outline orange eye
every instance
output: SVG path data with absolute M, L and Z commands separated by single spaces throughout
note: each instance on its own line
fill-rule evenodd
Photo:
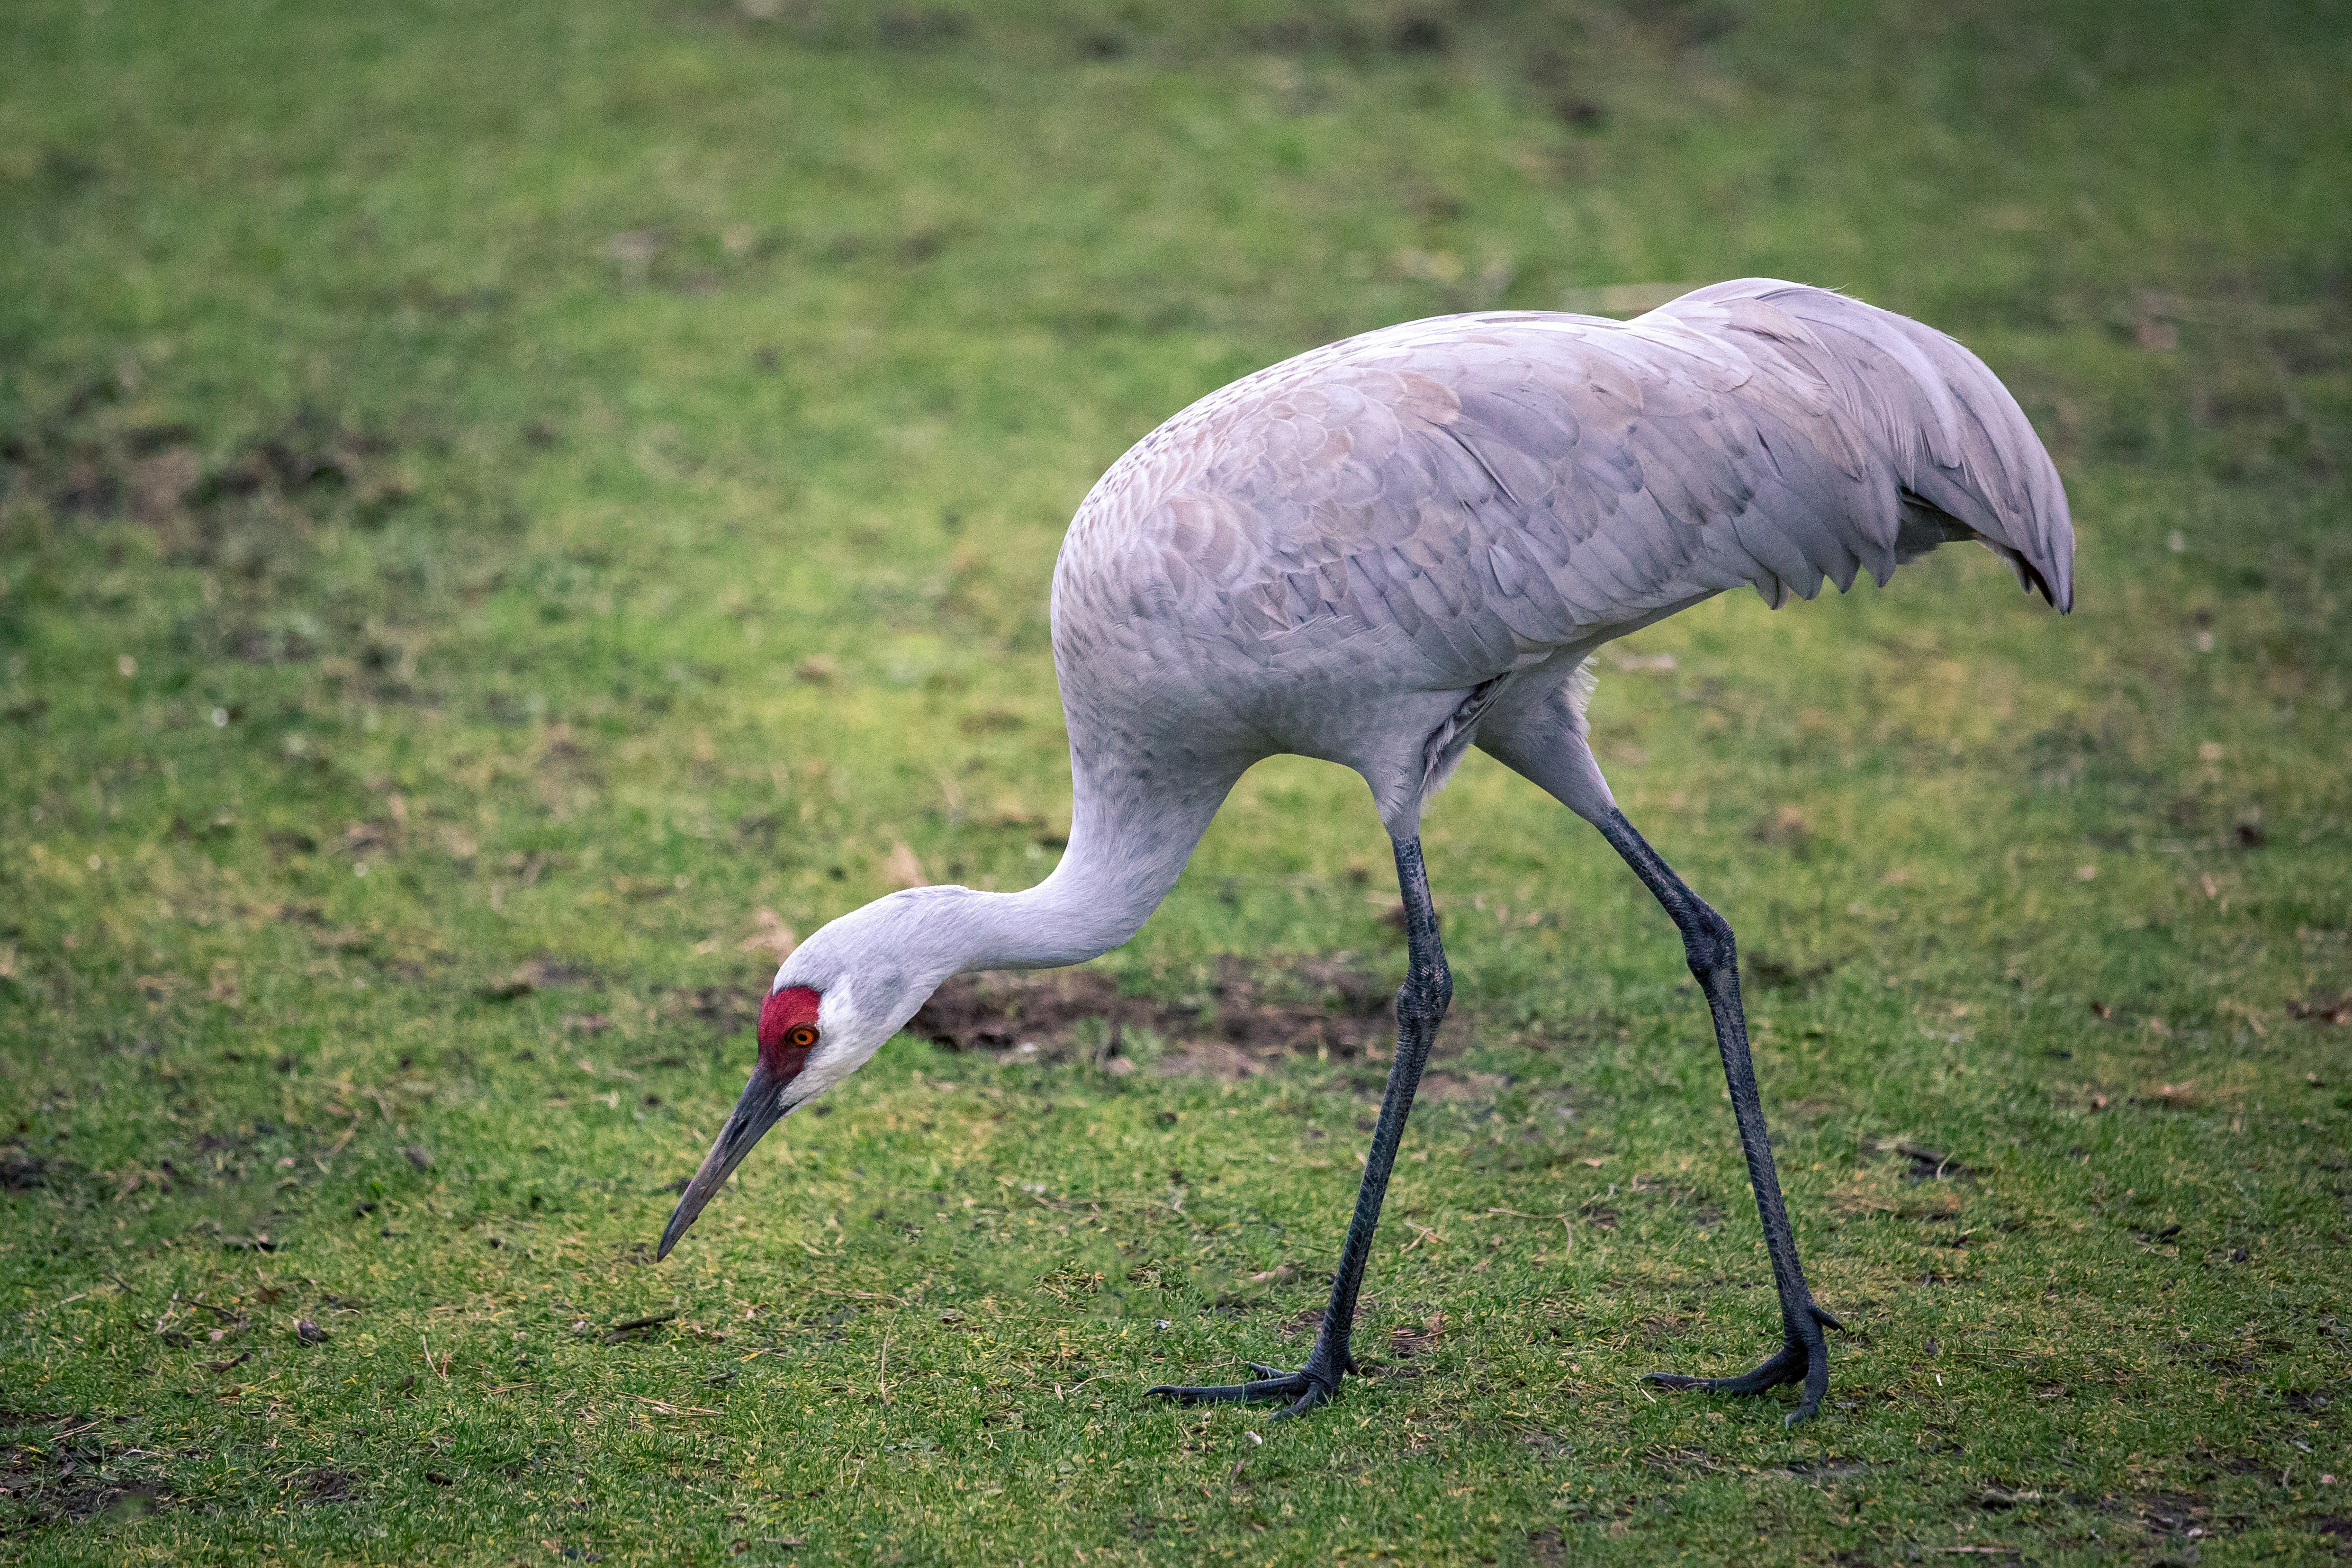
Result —
M 814 1047 L 819 1038 L 817 1029 L 811 1024 L 801 1024 L 790 1030 L 786 1037 L 789 1045 L 797 1049 L 806 1050 Z

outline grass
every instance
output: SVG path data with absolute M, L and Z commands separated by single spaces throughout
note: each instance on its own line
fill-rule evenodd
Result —
M 1727 1562 L 2326 1563 L 2350 1550 L 2352 746 L 2350 45 L 2325 5 L 1256 5 L 872 9 L 814 0 L 398 7 L 24 3 L 0 84 L 0 1559 L 16 1562 Z M 901 844 L 935 876 L 1014 888 L 1043 875 L 1069 805 L 1043 606 L 1058 532 L 1094 475 L 1160 418 L 1237 374 L 1342 333 L 1415 315 L 1759 271 L 1838 285 L 1960 334 L 2017 389 L 2065 471 L 2082 539 L 2077 614 L 2038 613 L 1987 554 L 1948 550 L 1878 590 L 1774 613 L 1729 596 L 1643 633 L 1602 668 L 1595 726 L 1622 804 L 1743 936 L 1768 1108 L 1816 1293 L 1847 1321 L 1822 1420 L 1784 1431 L 1779 1405 L 1645 1393 L 1644 1369 L 1734 1370 L 1770 1346 L 1769 1280 L 1711 1045 L 1668 923 L 1593 835 L 1475 757 L 1426 826 L 1458 992 L 1369 1276 L 1364 1378 L 1309 1422 L 1147 1405 L 1141 1386 L 1299 1354 L 1339 1238 L 1379 1062 L 1300 1049 L 1242 1077 L 1149 1070 L 1182 1043 L 1137 1031 L 1130 1071 L 900 1043 L 769 1143 L 666 1265 L 649 1244 L 747 1069 L 763 909 L 800 932 L 884 890 Z M 1272 977 L 1398 972 L 1380 827 L 1351 776 L 1288 760 L 1249 775 L 1161 913 L 1099 969 L 1158 1017 L 1209 1006 L 1234 953 Z

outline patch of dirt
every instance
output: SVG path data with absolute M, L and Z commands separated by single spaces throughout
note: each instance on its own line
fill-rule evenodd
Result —
M 2189 1494 L 2170 1492 L 2148 1492 L 2133 1499 L 2136 1510 L 2146 1527 L 2155 1534 L 2181 1536 L 2207 1533 L 2211 1510 L 2208 1500 Z
M 1439 1070 L 1424 1070 L 1416 1091 L 1416 1102 L 1455 1103 L 1488 1100 L 1509 1081 L 1504 1075 L 1492 1073 L 1458 1074 Z
M 1754 949 L 1742 953 L 1748 989 L 1752 991 L 1782 990 L 1802 993 L 1811 991 L 1822 980 L 1832 973 L 1834 965 L 1829 962 L 1803 964 L 1795 960 L 1760 949 Z
M 1338 1058 L 1387 1056 L 1394 1039 L 1393 1000 L 1398 977 L 1356 970 L 1342 958 L 1257 965 L 1227 954 L 1203 994 L 1171 1002 L 1123 994 L 1110 975 L 1087 969 L 964 975 L 950 979 L 917 1014 L 908 1029 L 947 1050 L 990 1052 L 1010 1059 L 1063 1062 L 1087 1058 L 1112 1065 L 1130 1032 L 1149 1031 L 1168 1044 L 1155 1069 L 1166 1075 L 1251 1076 L 1286 1058 L 1320 1051 Z M 1433 1073 L 1434 1098 L 1463 1098 L 1491 1091 L 1488 1074 L 1462 1079 Z
M 1930 1180 L 1954 1180 L 1973 1182 L 1977 1178 L 1974 1171 L 1948 1152 L 1901 1140 L 1880 1140 L 1874 1145 L 1878 1152 L 1898 1155 L 1910 1163 L 1905 1175 L 1907 1181 L 1916 1183 Z
M 0 1145 L 0 1190 L 22 1191 L 44 1184 L 49 1163 L 16 1144 Z
M 352 1473 L 331 1468 L 321 1468 L 311 1471 L 297 1479 L 292 1485 L 293 1495 L 300 1501 L 308 1503 L 335 1503 L 349 1500 L 358 1485 L 359 1478 Z
M 159 1481 L 142 1480 L 117 1484 L 92 1475 L 66 1483 L 36 1497 L 30 1522 L 37 1527 L 85 1520 L 103 1515 L 131 1517 L 158 1510 L 170 1502 L 172 1494 Z
M 316 518 L 333 505 L 372 521 L 406 499 L 412 489 L 391 460 L 395 446 L 381 437 L 353 429 L 316 407 L 299 410 L 267 434 L 249 438 L 220 460 L 208 464 L 196 444 L 198 433 L 185 425 L 139 423 L 137 377 L 133 374 L 88 381 L 45 426 L 13 439 L 0 457 L 24 470 L 58 515 L 130 516 L 155 529 L 174 556 L 200 563 L 215 563 L 231 523 L 221 511 L 232 502 L 257 499 L 282 522 L 288 510 Z
M 2317 1024 L 2340 1025 L 2352 1024 L 2352 991 L 2347 991 L 2341 996 L 2333 998 L 2316 994 L 2305 999 L 2289 1000 L 2285 1005 L 2290 1016 Z
M 1424 1354 L 1435 1347 L 1446 1326 L 1446 1317 L 1442 1312 L 1430 1315 L 1420 1327 L 1400 1326 L 1391 1330 L 1391 1346 L 1392 1352 L 1401 1359 L 1409 1359 Z
M 673 1020 L 688 1017 L 715 1026 L 720 1033 L 730 1036 L 750 1026 L 756 1020 L 760 994 L 740 986 L 704 986 L 671 989 L 661 993 L 658 1005 L 662 1016 Z
M 102 1418 L 0 1411 L 0 1541 L 24 1531 L 108 1515 L 130 1515 L 167 1506 L 172 1495 L 161 1480 L 127 1470 L 96 1431 Z
M 307 663 L 341 645 L 352 653 L 376 646 L 354 623 L 330 626 L 301 610 L 272 604 L 279 590 L 309 575 L 317 566 L 317 534 L 323 525 L 381 528 L 407 500 L 415 488 L 392 439 L 349 426 L 336 415 L 307 406 L 229 447 L 207 450 L 202 432 L 186 424 L 162 420 L 136 364 L 127 361 L 113 373 L 89 377 L 32 425 L 0 438 L 0 491 L 39 497 L 56 525 L 78 532 L 121 521 L 150 530 L 168 563 L 210 568 L 236 584 L 235 595 L 217 615 L 199 618 L 196 652 L 206 658 L 233 658 L 260 664 Z M 413 658 L 364 661 L 380 695 L 404 696 Z
M 140 517 L 157 529 L 169 551 L 184 559 L 209 564 L 240 553 L 242 529 L 264 519 L 280 525 L 289 517 L 321 519 L 331 511 L 348 513 L 363 525 L 378 522 L 409 496 L 411 487 L 389 458 L 395 448 L 388 440 L 348 427 L 319 409 L 303 409 L 268 434 L 248 441 L 224 461 L 205 469 L 189 447 L 170 447 L 133 472 Z M 308 658 L 316 651 L 296 628 L 249 628 L 243 651 L 250 660 L 268 662 Z
M 502 980 L 478 987 L 478 994 L 484 1001 L 501 1002 L 515 1000 L 541 991 L 595 984 L 599 977 L 586 966 L 566 963 L 543 953 L 518 967 L 512 973 Z

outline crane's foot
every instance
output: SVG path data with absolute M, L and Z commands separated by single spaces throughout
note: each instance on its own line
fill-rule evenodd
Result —
M 1667 1373 L 1650 1373 L 1645 1380 L 1659 1386 L 1754 1396 L 1783 1384 L 1802 1383 L 1803 1390 L 1799 1405 L 1783 1419 L 1790 1426 L 1813 1416 L 1828 1388 L 1828 1357 L 1822 1325 L 1843 1330 L 1841 1321 L 1808 1300 L 1798 1320 L 1787 1324 L 1783 1347 L 1771 1357 L 1747 1373 L 1733 1377 L 1704 1378 Z
M 1220 1385 L 1157 1385 L 1146 1390 L 1147 1395 L 1168 1398 L 1184 1404 L 1287 1400 L 1292 1402 L 1275 1419 L 1300 1416 L 1336 1395 L 1342 1373 L 1357 1371 L 1351 1356 L 1343 1351 L 1330 1358 L 1319 1344 L 1306 1367 L 1294 1373 L 1261 1363 L 1245 1363 L 1259 1376 L 1247 1383 Z

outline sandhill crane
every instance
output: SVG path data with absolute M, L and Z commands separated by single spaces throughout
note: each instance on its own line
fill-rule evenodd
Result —
M 1671 915 L 1708 1004 L 1778 1292 L 1784 1343 L 1738 1378 L 1650 1374 L 1664 1385 L 1748 1394 L 1801 1382 L 1791 1423 L 1813 1413 L 1827 1388 L 1826 1312 L 1809 1292 L 1783 1204 L 1749 1054 L 1730 926 L 1685 885 L 1617 809 L 1587 742 L 1585 663 L 1597 647 L 1725 590 L 1748 584 L 1772 605 L 1894 566 L 1949 540 L 1983 542 L 2059 610 L 2071 608 L 2073 535 L 2060 478 L 2016 402 L 1979 359 L 1938 331 L 1838 294 L 1775 280 L 1744 279 L 1705 288 L 1629 321 L 1538 312 L 1480 313 L 1412 322 L 1333 343 L 1253 374 L 1200 401 L 1142 439 L 1103 476 L 1079 508 L 1059 555 L 1052 590 L 1053 647 L 1069 734 L 1075 800 L 1068 849 L 1044 883 L 1009 895 L 939 886 L 897 892 L 828 923 L 782 962 L 764 999 L 751 1081 L 663 1232 L 664 1257 L 765 1130 L 866 1061 L 950 974 L 1083 963 L 1128 941 L 1168 891 L 1228 790 L 1254 762 L 1282 752 L 1330 760 L 1361 774 L 1392 839 L 1410 955 L 1397 1003 L 1398 1045 L 1318 1340 L 1299 1371 L 1253 1365 L 1254 1382 L 1151 1389 L 1178 1401 L 1283 1399 L 1296 1415 L 1333 1396 L 1349 1371 L 1354 1309 L 1393 1160 L 1451 986 L 1417 837 L 1424 806 L 1471 745 L 1482 748 L 1595 826 Z

